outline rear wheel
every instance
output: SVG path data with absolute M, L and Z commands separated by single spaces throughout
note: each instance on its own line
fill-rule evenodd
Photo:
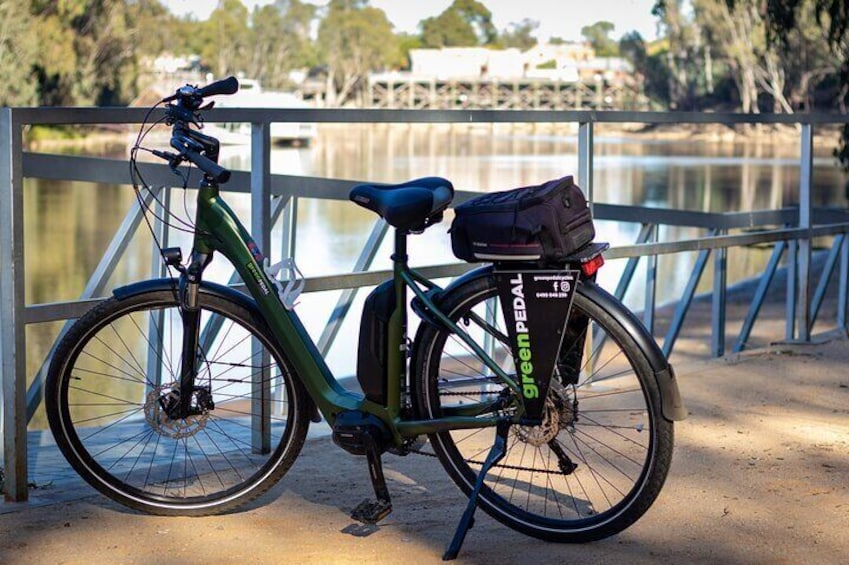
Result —
M 211 293 L 200 293 L 201 333 L 197 359 L 198 371 L 193 398 L 195 413 L 185 418 L 174 417 L 168 407 L 179 393 L 179 374 L 183 326 L 176 292 L 163 290 L 106 300 L 80 319 L 65 336 L 56 350 L 47 378 L 46 407 L 53 435 L 66 458 L 86 481 L 107 496 L 127 506 L 153 514 L 204 515 L 227 511 L 265 492 L 288 470 L 303 445 L 308 425 L 307 397 L 263 320 L 251 309 Z
M 545 540 L 565 542 L 586 542 L 613 535 L 636 521 L 654 502 L 666 477 L 672 453 L 673 425 L 661 416 L 659 389 L 647 359 L 624 328 L 585 291 L 584 282 L 576 293 L 559 360 L 546 402 L 541 426 L 510 426 L 506 456 L 488 473 L 478 503 L 489 514 L 514 529 Z M 428 325 L 416 336 L 417 404 L 424 417 L 439 418 L 446 408 L 494 400 L 506 388 L 491 377 L 490 372 L 455 335 Z M 516 375 L 493 276 L 475 278 L 445 297 L 441 307 L 491 355 L 509 375 Z M 495 437 L 495 428 L 444 432 L 430 436 L 430 443 L 446 470 L 463 491 L 469 494 Z

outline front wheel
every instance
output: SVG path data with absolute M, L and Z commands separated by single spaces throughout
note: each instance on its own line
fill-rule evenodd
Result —
M 192 415 L 180 418 L 173 409 L 179 390 L 183 325 L 177 295 L 173 290 L 154 290 L 120 298 L 109 298 L 77 321 L 58 346 L 48 372 L 45 403 L 51 429 L 63 454 L 82 478 L 102 493 L 127 506 L 153 514 L 198 516 L 227 511 L 265 492 L 289 469 L 304 442 L 308 425 L 307 396 L 258 312 L 214 293 L 200 292 L 200 332 Z
M 629 334 L 581 285 L 576 293 L 558 363 L 545 404 L 542 425 L 535 426 L 511 425 L 506 455 L 487 475 L 478 503 L 490 515 L 514 529 L 545 540 L 563 542 L 587 542 L 616 534 L 636 521 L 656 499 L 667 474 L 672 454 L 673 424 L 662 417 L 659 390 L 648 360 Z M 427 325 L 416 338 L 416 405 L 425 418 L 439 418 L 449 409 L 477 404 L 483 406 L 503 393 L 505 388 L 459 338 L 446 330 Z M 493 275 L 477 277 L 447 295 L 440 307 L 459 325 L 510 375 L 516 375 Z M 495 428 L 457 430 L 431 435 L 430 442 L 446 471 L 465 493 L 471 492 L 482 463 L 494 441 Z

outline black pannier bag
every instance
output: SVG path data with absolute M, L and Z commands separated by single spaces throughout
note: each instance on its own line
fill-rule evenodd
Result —
M 455 256 L 467 262 L 490 261 L 555 261 L 563 259 L 593 240 L 595 233 L 590 210 L 581 189 L 574 183 L 571 175 L 536 186 L 530 186 L 478 196 L 455 208 L 455 218 L 450 229 L 452 248 Z

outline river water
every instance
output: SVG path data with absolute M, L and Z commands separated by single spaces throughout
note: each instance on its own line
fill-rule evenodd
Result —
M 437 175 L 451 179 L 457 189 L 480 191 L 503 190 L 577 173 L 577 137 L 573 126 L 523 125 L 473 126 L 464 125 L 324 125 L 310 146 L 274 148 L 271 159 L 273 173 L 398 183 L 415 177 Z M 595 135 L 594 202 L 716 212 L 773 209 L 797 202 L 799 141 L 791 136 L 734 142 L 707 141 L 690 138 L 666 140 L 634 135 L 599 133 Z M 110 186 L 28 179 L 25 185 L 26 299 L 30 304 L 74 299 L 80 294 L 135 196 L 127 185 Z M 299 202 L 296 259 L 306 277 L 350 272 L 375 220 L 372 214 L 348 202 L 303 199 Z M 831 156 L 831 138 L 815 147 L 813 199 L 816 206 L 846 206 L 845 178 Z M 453 262 L 447 232 L 450 214 L 445 222 L 411 239 L 410 252 L 414 266 Z M 660 302 L 677 299 L 691 272 L 695 254 L 661 256 L 657 296 Z M 107 288 L 149 277 L 151 265 L 150 240 L 142 227 Z M 356 306 L 328 360 L 335 371 L 352 374 L 359 310 Z M 321 333 L 338 293 L 303 296 L 298 310 L 314 337 Z M 769 250 L 731 250 L 729 260 L 729 283 L 760 273 L 768 257 Z M 33 325 L 27 329 L 29 374 L 39 367 L 61 323 Z M 596 238 L 618 246 L 633 243 L 641 226 L 598 221 Z M 223 164 L 236 169 L 249 168 L 249 147 L 224 147 Z M 612 291 L 625 262 L 612 260 L 602 269 L 601 284 Z M 668 241 L 703 236 L 697 229 L 660 229 L 660 240 Z M 642 309 L 643 277 L 638 275 L 625 301 L 634 309 Z M 229 199 L 235 210 L 249 222 L 249 198 L 235 195 Z M 173 210 L 181 212 L 192 207 L 192 195 L 175 191 Z M 230 275 L 226 265 L 213 263 L 210 278 L 224 282 Z M 373 268 L 389 267 L 387 241 Z M 174 243 L 183 245 L 186 257 L 188 237 L 175 233 Z M 706 272 L 701 290 L 709 289 L 711 278 Z M 121 148 L 111 156 L 122 159 L 126 149 Z

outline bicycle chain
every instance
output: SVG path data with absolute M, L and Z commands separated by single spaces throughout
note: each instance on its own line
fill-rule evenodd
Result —
M 557 475 L 565 474 L 561 471 L 536 469 L 514 465 L 496 463 L 492 468 L 500 468 L 509 470 L 524 471 L 535 473 Z M 411 449 L 407 452 L 434 458 L 438 458 L 437 454 L 415 449 Z M 439 392 L 440 396 L 471 396 L 471 393 L 455 392 Z M 467 463 L 482 466 L 484 462 L 471 459 L 463 459 Z M 482 392 L 473 393 L 476 395 L 489 394 L 500 394 L 500 392 Z

